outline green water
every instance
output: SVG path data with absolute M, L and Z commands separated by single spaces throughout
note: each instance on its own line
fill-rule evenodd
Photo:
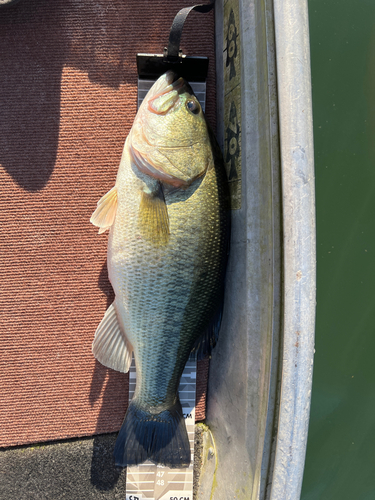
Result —
M 309 0 L 313 96 L 317 216 L 317 304 L 316 347 L 310 427 L 302 495 L 301 500 L 375 500 L 375 0 Z

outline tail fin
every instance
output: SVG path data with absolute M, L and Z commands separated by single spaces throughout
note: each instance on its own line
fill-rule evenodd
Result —
M 141 463 L 147 460 L 173 468 L 181 468 L 188 467 L 190 463 L 190 446 L 182 411 L 181 404 L 179 400 L 170 408 L 158 414 L 153 414 L 139 407 L 134 399 L 130 403 L 115 445 L 114 454 L 116 465 L 124 467 Z

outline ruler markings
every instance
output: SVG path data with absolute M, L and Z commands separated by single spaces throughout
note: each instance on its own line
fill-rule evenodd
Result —
M 127 472 L 127 500 L 136 497 L 147 500 L 160 500 L 166 498 L 170 499 L 168 495 L 170 491 L 172 498 L 179 497 L 192 499 L 193 489 L 194 432 L 195 422 L 195 389 L 196 377 L 191 375 L 196 373 L 196 361 L 190 358 L 186 365 L 186 367 L 180 383 L 179 390 L 184 414 L 188 416 L 185 420 L 192 456 L 191 463 L 188 468 L 178 469 L 170 469 L 164 466 L 156 465 L 150 462 L 146 462 L 137 466 L 128 467 Z M 134 393 L 135 387 L 136 371 L 134 357 L 129 371 L 133 382 L 129 388 L 129 399 L 131 399 Z M 154 489 L 149 489 L 152 483 L 154 484 Z M 183 395 L 188 396 L 184 398 Z

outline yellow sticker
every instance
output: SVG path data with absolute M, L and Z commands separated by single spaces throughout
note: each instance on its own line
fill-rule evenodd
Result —
M 231 196 L 231 205 L 232 209 L 237 209 L 241 208 L 241 76 L 240 53 L 240 40 L 239 5 L 238 0 L 228 0 L 224 6 L 224 44 L 223 49 L 224 71 L 224 130 L 225 134 L 224 147 L 224 159 L 228 176 Z

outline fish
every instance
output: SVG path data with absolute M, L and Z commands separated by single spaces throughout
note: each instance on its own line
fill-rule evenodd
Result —
M 137 374 L 135 394 L 129 405 L 114 448 L 115 464 L 122 467 L 139 464 L 147 460 L 173 468 L 188 467 L 190 463 L 190 447 L 178 391 L 179 382 L 186 362 L 193 351 L 199 360 L 210 354 L 217 341 L 222 317 L 225 276 L 229 249 L 230 229 L 230 207 L 228 181 L 220 149 L 198 101 L 187 81 L 169 70 L 155 82 L 139 108 L 124 146 L 115 186 L 100 199 L 90 220 L 102 233 L 109 229 L 107 261 L 109 279 L 115 292 L 114 302 L 109 306 L 95 333 L 92 350 L 97 360 L 105 366 L 121 372 L 128 372 L 134 352 Z

